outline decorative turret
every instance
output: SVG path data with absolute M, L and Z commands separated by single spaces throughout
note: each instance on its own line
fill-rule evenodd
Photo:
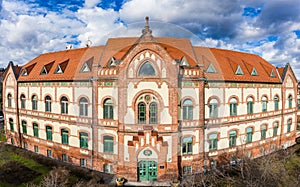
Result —
M 150 29 L 149 22 L 149 18 L 147 15 L 145 18 L 145 26 L 143 30 L 142 31 L 142 36 L 140 37 L 141 41 L 153 41 L 152 30 Z

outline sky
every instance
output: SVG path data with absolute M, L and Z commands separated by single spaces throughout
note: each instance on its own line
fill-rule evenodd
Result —
M 10 60 L 19 65 L 25 64 L 40 54 L 49 52 L 65 50 L 67 45 L 72 44 L 74 48 L 85 47 L 86 41 L 90 40 L 93 46 L 104 45 L 109 37 L 139 37 L 144 26 L 146 16 L 150 17 L 150 26 L 155 36 L 190 38 L 194 45 L 241 51 L 259 55 L 277 67 L 282 67 L 289 63 L 292 67 L 296 76 L 300 81 L 300 4 L 298 0 L 180 0 L 53 0 L 0 0 L 0 67 L 6 67 Z

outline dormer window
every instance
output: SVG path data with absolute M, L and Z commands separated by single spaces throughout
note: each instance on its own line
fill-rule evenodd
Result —
M 243 75 L 244 74 L 239 64 L 235 73 L 237 75 Z
M 251 76 L 258 76 L 258 74 L 254 66 L 251 73 Z
M 156 76 L 156 73 L 154 68 L 152 64 L 148 61 L 147 61 L 140 67 L 139 71 L 138 76 Z
M 272 70 L 270 74 L 270 77 L 273 78 L 275 78 L 276 77 L 273 69 Z
M 80 70 L 80 72 L 91 72 L 92 68 L 93 60 L 94 62 L 94 57 L 92 57 L 86 61 L 82 66 Z
M 55 71 L 55 74 L 62 74 L 63 72 L 60 66 L 61 65 L 58 65 Z
M 115 67 L 116 65 L 116 59 L 113 57 L 111 57 L 108 64 L 108 67 Z
M 42 69 L 41 73 L 39 74 L 44 75 L 48 74 L 47 69 L 46 71 L 45 65 Z
M 24 69 L 22 73 L 22 76 L 28 76 L 28 73 L 26 69 Z
M 206 71 L 208 73 L 216 73 L 217 72 L 215 68 L 211 62 Z
M 69 60 L 69 59 L 65 61 L 57 65 L 57 66 L 54 73 L 57 74 L 63 74 L 68 64 Z
M 190 66 L 185 56 L 183 56 L 180 62 L 180 66 L 185 66 L 189 67 Z

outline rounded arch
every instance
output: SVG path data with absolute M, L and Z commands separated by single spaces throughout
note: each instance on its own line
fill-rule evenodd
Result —
M 183 97 L 180 101 L 181 106 L 183 106 L 185 101 L 187 100 L 191 100 L 192 102 L 192 106 L 195 107 L 196 105 L 196 101 L 193 97 L 189 96 L 184 96 L 186 97 Z
M 89 104 L 91 104 L 91 102 L 88 96 L 84 95 L 80 95 L 77 99 L 77 101 L 78 105 L 81 101 L 82 98 L 83 100 L 83 98 L 87 100 L 85 101 Z
M 21 99 L 23 98 L 21 97 L 26 98 L 25 93 L 22 92 L 20 95 L 20 99 Z
M 217 134 L 217 139 L 220 140 L 221 134 L 220 132 L 214 131 L 207 134 L 207 140 L 209 140 L 209 137 L 214 134 Z
M 110 96 L 105 96 L 101 99 L 101 103 L 100 101 L 102 107 L 104 107 L 104 103 L 107 99 L 111 99 L 113 103 L 114 108 L 116 106 L 116 102 L 114 97 Z
M 255 126 L 253 125 L 249 125 L 251 126 L 247 126 L 245 129 L 246 134 L 247 133 L 247 129 L 252 128 L 252 134 L 254 134 L 255 130 Z
M 137 69 L 137 75 L 135 76 L 140 77 L 157 77 L 158 75 L 158 69 L 159 68 L 155 67 L 154 63 L 152 63 L 152 60 L 148 59 L 140 63 Z
M 71 101 L 68 95 L 64 94 L 60 95 L 60 96 L 58 101 L 61 102 L 63 100 L 61 99 L 65 97 L 66 99 L 67 97 L 68 102 L 70 102 Z
M 236 104 L 239 104 L 240 100 L 239 102 L 239 97 L 235 95 L 233 95 L 229 97 L 228 100 L 228 104 L 235 102 L 233 101 L 236 100 Z
M 138 162 L 144 160 L 152 160 L 158 162 L 158 153 L 156 149 L 152 147 L 146 146 L 148 147 L 142 147 L 137 151 L 137 155 L 136 157 Z M 147 150 L 151 151 L 151 155 L 148 155 L 148 157 L 145 153 L 145 151 L 149 151 Z
M 261 96 L 261 101 L 265 101 L 268 102 L 269 100 L 268 96 L 265 94 Z
M 254 103 L 255 102 L 255 98 L 254 95 L 251 94 L 246 97 L 246 102 L 252 101 Z
M 228 130 L 227 134 L 228 138 L 230 137 L 230 133 L 233 131 L 236 131 L 236 137 L 240 136 L 239 135 L 239 129 L 235 128 Z
M 139 102 L 138 99 L 139 98 L 144 94 L 148 94 L 152 95 L 151 94 L 155 96 L 158 100 L 158 104 L 157 102 L 159 110 L 159 112 L 162 108 L 163 105 L 164 107 L 164 103 L 162 97 L 161 98 L 160 94 L 153 90 L 149 89 L 144 89 L 146 90 L 142 90 L 137 93 L 136 94 L 133 98 L 132 101 L 132 108 L 135 112 L 136 110 L 136 106 Z
M 211 104 L 212 101 L 215 105 L 215 99 L 217 102 L 218 106 L 220 106 L 221 102 L 222 101 L 218 98 L 220 97 L 214 96 L 210 96 L 207 101 L 207 105 Z

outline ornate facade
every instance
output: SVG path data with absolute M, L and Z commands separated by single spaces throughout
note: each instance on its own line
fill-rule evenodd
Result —
M 110 38 L 104 46 L 80 48 L 42 54 L 23 66 L 21 71 L 17 71 L 11 62 L 4 76 L 3 85 L 5 125 L 7 142 L 44 155 L 100 171 L 114 173 L 131 181 L 170 180 L 185 175 L 197 173 L 223 163 L 220 158 L 226 154 L 230 162 L 234 162 L 234 155 L 243 154 L 253 158 L 290 146 L 295 143 L 297 108 L 297 81 L 289 64 L 282 68 L 277 68 L 257 55 L 227 50 L 194 46 L 186 39 L 153 37 L 147 21 L 141 37 L 123 38 Z

